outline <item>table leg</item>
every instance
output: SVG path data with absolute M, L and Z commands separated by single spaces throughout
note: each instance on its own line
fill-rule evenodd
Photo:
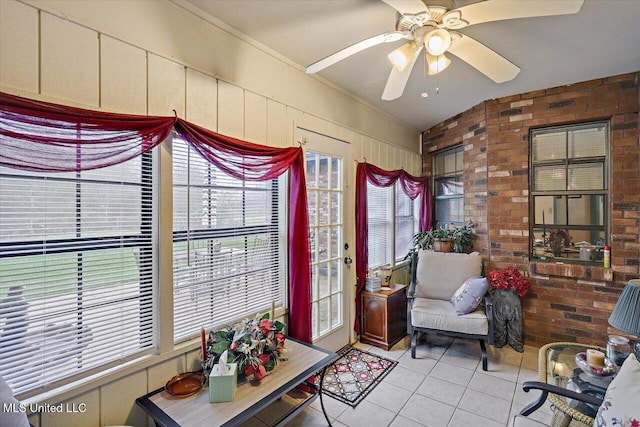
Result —
M 320 400 L 321 408 L 324 416 L 327 422 L 329 427 L 333 426 L 332 425 L 328 415 L 325 409 L 323 401 L 323 397 L 322 392 L 323 388 L 323 384 L 325 373 L 328 367 L 329 366 L 325 366 L 322 371 L 319 384 L 319 392 L 318 390 Z

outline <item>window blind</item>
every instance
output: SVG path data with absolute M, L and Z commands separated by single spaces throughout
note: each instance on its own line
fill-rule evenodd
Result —
M 396 182 L 395 187 L 395 261 L 402 260 L 413 246 L 413 235 L 417 232 L 418 222 L 417 211 L 415 208 L 416 203 L 407 196 L 403 191 L 399 182 Z
M 17 394 L 40 392 L 68 380 L 148 352 L 153 349 L 152 232 L 153 218 L 151 181 L 152 167 L 151 154 L 146 154 L 121 164 L 91 171 L 50 174 L 21 171 L 0 167 L 0 355 L 0 372 Z
M 284 206 L 278 180 L 253 182 L 238 180 L 227 175 L 201 157 L 182 140 L 173 138 L 173 280 L 174 302 L 174 341 L 182 341 L 199 333 L 201 327 L 209 328 L 227 325 L 270 309 L 272 302 L 279 306 L 284 306 L 285 229 Z
M 368 269 L 391 264 L 391 250 L 393 241 L 392 228 L 393 224 L 392 220 L 393 210 L 393 187 L 378 187 L 367 183 L 367 204 L 368 226 Z

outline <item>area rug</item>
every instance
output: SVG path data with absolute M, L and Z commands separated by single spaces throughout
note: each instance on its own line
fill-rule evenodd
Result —
M 346 346 L 337 352 L 340 357 L 331 365 L 327 368 L 323 383 L 323 394 L 330 396 L 353 407 L 359 404 L 380 382 L 397 364 L 398 362 L 350 346 Z

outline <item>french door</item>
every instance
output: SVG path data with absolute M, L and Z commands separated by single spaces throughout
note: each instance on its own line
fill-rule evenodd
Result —
M 309 209 L 312 283 L 312 334 L 314 344 L 334 351 L 349 343 L 351 326 L 352 326 L 350 280 L 348 263 L 351 251 L 346 224 L 353 223 L 346 221 L 347 195 L 346 191 L 349 166 L 349 144 L 345 142 L 303 129 L 297 128 L 297 141 L 306 141 L 304 145 L 306 164 L 306 178 Z

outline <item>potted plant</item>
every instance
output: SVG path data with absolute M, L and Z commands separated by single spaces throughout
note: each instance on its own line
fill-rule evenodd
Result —
M 416 247 L 423 249 L 433 249 L 434 251 L 447 252 L 453 252 L 453 244 L 452 240 L 453 232 L 449 229 L 438 228 L 434 229 L 432 228 L 431 230 L 419 232 L 414 235 L 413 240 Z
M 454 248 L 454 252 L 459 253 L 467 253 L 471 252 L 476 235 L 473 232 L 473 228 L 474 224 L 470 222 L 460 227 L 454 227 L 452 230 L 452 234 L 451 238 L 453 242 Z

